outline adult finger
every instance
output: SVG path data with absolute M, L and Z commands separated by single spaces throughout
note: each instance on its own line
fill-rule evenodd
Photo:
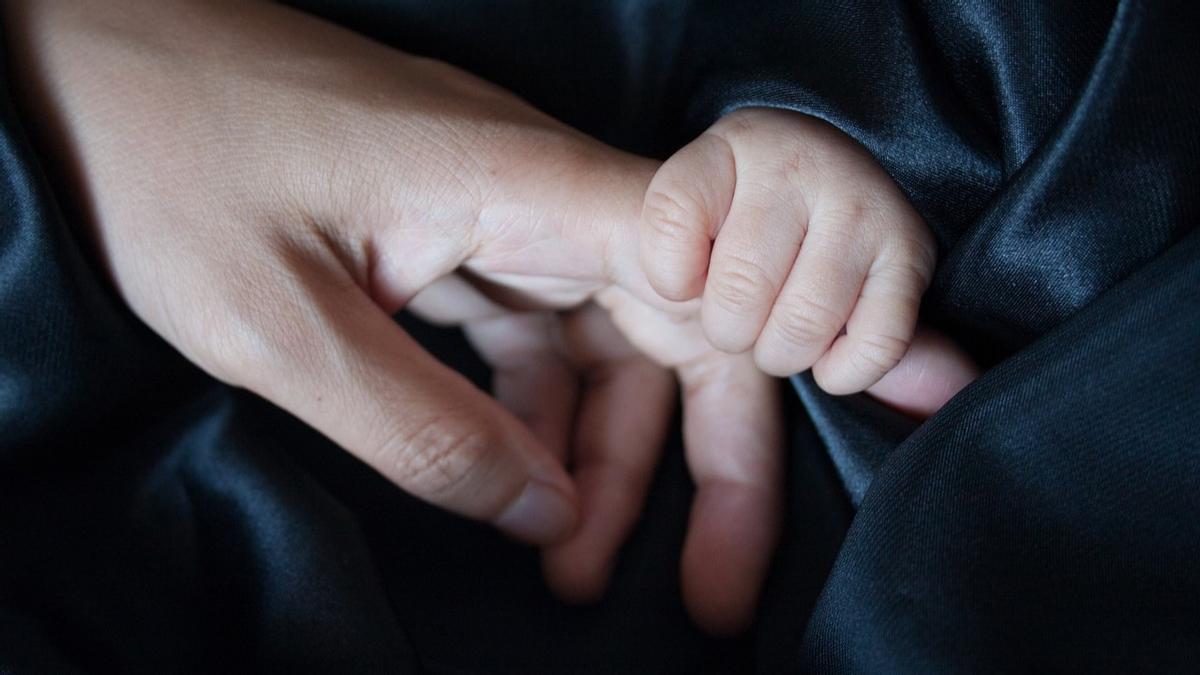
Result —
M 778 382 L 760 373 L 749 356 L 716 355 L 677 369 L 684 392 L 684 436 L 688 464 L 697 488 L 682 558 L 682 583 L 685 603 L 695 622 L 712 633 L 729 634 L 746 628 L 751 621 L 782 525 L 784 470 L 782 418 Z
M 579 378 L 564 356 L 557 335 L 558 316 L 547 312 L 512 314 L 468 323 L 463 327 L 471 342 L 492 369 L 492 389 L 497 401 L 524 423 L 543 443 L 562 464 L 566 462 L 579 392 Z
M 634 352 L 600 309 L 592 305 L 569 318 L 565 330 L 568 350 L 584 374 L 584 391 L 579 408 L 571 453 L 571 471 L 579 493 L 580 525 L 571 538 L 544 551 L 543 568 L 550 587 L 567 601 L 582 602 L 597 600 L 607 585 L 616 556 L 642 511 L 651 478 L 664 444 L 675 401 L 675 385 L 668 371 Z
M 559 319 L 550 312 L 516 312 L 503 307 L 461 276 L 453 274 L 441 278 L 425 288 L 408 304 L 407 309 L 423 319 L 441 325 L 461 325 L 468 340 L 492 370 L 492 391 L 497 401 L 524 423 L 561 463 L 565 461 L 578 393 L 578 377 L 563 355 L 557 328 Z
M 574 487 L 562 468 L 541 443 L 514 417 L 460 376 L 433 359 L 361 290 L 335 260 L 324 264 L 280 265 L 272 268 L 285 277 L 276 283 L 239 285 L 242 293 L 226 294 L 240 299 L 226 313 L 228 331 L 223 352 L 216 360 L 216 374 L 261 394 L 313 426 L 411 494 L 462 515 L 492 523 L 515 537 L 542 545 L 570 535 L 576 520 Z

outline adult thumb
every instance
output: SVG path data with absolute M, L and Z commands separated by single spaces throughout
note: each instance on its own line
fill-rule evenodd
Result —
M 575 491 L 562 466 L 517 419 L 463 378 L 432 358 L 359 288 L 347 278 L 346 283 L 306 283 L 307 290 L 257 305 L 271 308 L 250 323 L 253 338 L 234 341 L 249 348 L 234 349 L 235 359 L 225 359 L 220 370 L 231 380 L 254 391 L 305 421 L 411 494 L 453 512 L 491 523 L 514 538 L 543 546 L 569 537 L 576 523 Z

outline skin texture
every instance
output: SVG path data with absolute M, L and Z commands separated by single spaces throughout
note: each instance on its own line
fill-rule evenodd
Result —
M 415 496 L 543 547 L 547 581 L 565 600 L 588 601 L 602 593 L 617 550 L 637 520 L 681 385 L 688 462 L 698 489 L 682 560 L 684 599 L 697 622 L 713 632 L 735 632 L 749 623 L 780 527 L 782 442 L 778 384 L 766 374 L 813 364 L 819 383 L 834 392 L 858 391 L 876 382 L 879 397 L 918 416 L 931 413 L 973 376 L 973 367 L 945 339 L 919 337 L 908 358 L 879 381 L 911 334 L 930 256 L 923 227 L 871 159 L 836 131 L 795 114 L 748 111 L 719 126 L 663 165 L 613 150 L 556 122 L 510 94 L 447 65 L 406 55 L 284 7 L 248 2 L 25 0 L 2 5 L 22 104 L 86 216 L 115 286 L 137 315 L 193 362 L 220 380 L 255 392 L 294 414 Z M 494 400 L 430 357 L 390 319 L 404 306 L 437 322 L 460 324 L 496 372 Z M 846 336 L 786 327 L 810 287 L 849 319 Z M 738 254 L 771 269 L 731 302 Z M 738 161 L 727 166 L 712 134 L 724 134 Z M 686 207 L 663 224 L 665 196 Z M 864 187 L 848 197 L 834 190 L 841 180 Z M 755 235 L 772 241 L 768 249 L 753 249 Z M 885 348 L 859 354 L 880 335 Z M 787 261 L 768 253 L 797 249 Z

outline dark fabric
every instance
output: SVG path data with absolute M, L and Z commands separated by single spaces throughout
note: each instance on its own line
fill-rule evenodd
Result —
M 1200 215 L 1200 5 L 1183 1 L 734 2 L 311 0 L 292 3 L 409 51 L 446 59 L 514 89 L 540 107 L 614 145 L 665 156 L 728 110 L 751 105 L 785 107 L 822 117 L 858 139 L 896 179 L 938 236 L 941 262 L 924 316 L 959 340 L 990 372 L 920 428 L 862 397 L 833 399 L 799 376 L 791 399 L 788 522 L 754 631 L 733 642 L 705 638 L 685 621 L 676 575 L 690 492 L 677 438 L 673 439 L 644 516 L 618 564 L 611 593 L 595 608 L 563 608 L 542 589 L 534 553 L 479 527 L 418 504 L 269 404 L 208 380 L 138 323 L 111 290 L 89 250 L 73 204 L 26 138 L 6 91 L 0 112 L 0 672 L 128 671 L 653 672 L 1184 670 L 1200 662 L 1200 240 L 1194 229 Z M 486 386 L 487 375 L 458 335 L 409 324 L 435 351 Z

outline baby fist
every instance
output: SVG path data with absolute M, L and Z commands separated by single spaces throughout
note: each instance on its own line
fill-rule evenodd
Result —
M 745 109 L 731 113 L 669 159 L 656 173 L 646 193 L 640 240 L 641 264 L 651 285 L 664 299 L 680 301 L 701 297 L 701 319 L 705 334 L 714 347 L 734 354 L 752 350 L 757 365 L 767 373 L 782 376 L 812 368 L 817 384 L 832 394 L 854 393 L 872 386 L 901 361 L 913 339 L 921 296 L 929 285 L 935 262 L 935 242 L 920 218 L 888 176 L 856 142 L 825 122 L 787 110 Z

